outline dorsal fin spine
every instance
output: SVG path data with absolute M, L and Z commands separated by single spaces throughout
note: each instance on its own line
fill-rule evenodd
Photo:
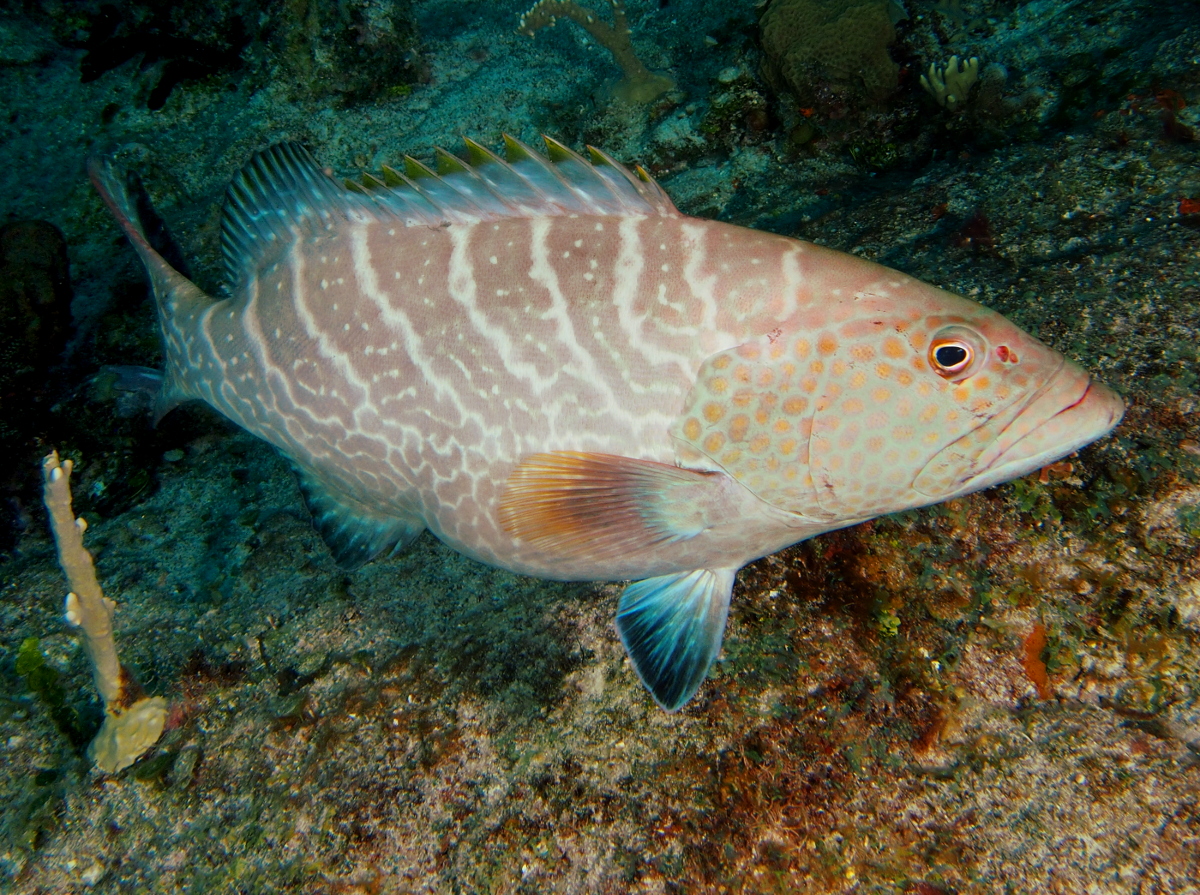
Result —
M 472 140 L 466 142 L 470 164 L 442 150 L 437 150 L 437 172 L 413 158 L 405 156 L 403 171 L 384 166 L 381 178 L 365 174 L 361 183 L 347 180 L 343 187 L 326 174 L 308 152 L 295 143 L 278 144 L 256 155 L 230 184 L 222 225 L 221 240 L 230 287 L 241 280 L 271 252 L 294 241 L 298 233 L 329 227 L 337 217 L 359 220 L 401 220 L 407 225 L 437 226 L 503 218 L 571 214 L 677 215 L 669 198 L 640 167 L 636 175 L 599 150 L 588 147 L 590 161 L 553 138 L 545 138 L 549 159 L 509 135 L 504 136 L 506 160 Z

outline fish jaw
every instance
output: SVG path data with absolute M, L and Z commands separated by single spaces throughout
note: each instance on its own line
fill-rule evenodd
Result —
M 1067 363 L 1049 387 L 1033 399 L 997 440 L 999 450 L 988 461 L 985 468 L 967 480 L 955 496 L 972 492 L 1021 477 L 1074 452 L 1111 432 L 1119 423 L 1125 412 L 1125 402 L 1114 390 L 1093 380 L 1075 364 Z

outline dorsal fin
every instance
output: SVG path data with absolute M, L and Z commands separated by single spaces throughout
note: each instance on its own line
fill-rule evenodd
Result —
M 257 153 L 230 184 L 227 191 L 221 228 L 221 245 L 226 267 L 227 285 L 232 289 L 248 268 L 257 264 L 274 245 L 289 245 L 294 238 L 296 227 L 306 221 L 327 225 L 336 216 L 344 216 L 365 204 L 333 182 L 304 148 L 296 144 L 282 143 Z
M 547 136 L 548 159 L 511 137 L 505 136 L 505 160 L 474 141 L 466 140 L 468 161 L 437 149 L 437 171 L 407 156 L 402 170 L 384 166 L 381 178 L 365 175 L 362 184 L 351 181 L 339 184 L 326 174 L 308 152 L 297 144 L 281 143 L 255 155 L 229 186 L 222 225 L 222 246 L 230 288 L 252 267 L 260 265 L 274 246 L 290 246 L 299 231 L 330 227 L 336 219 L 388 220 L 433 227 L 503 218 L 555 215 L 678 215 L 669 197 L 640 166 L 635 175 L 603 152 L 590 147 L 588 160 Z
M 453 223 L 511 217 L 574 214 L 674 215 L 678 213 L 667 194 L 639 167 L 637 176 L 599 150 L 589 148 L 589 161 L 552 138 L 545 137 L 549 159 L 514 138 L 505 135 L 505 160 L 473 140 L 466 139 L 467 157 L 464 161 L 439 148 L 436 152 L 437 172 L 407 156 L 403 173 L 385 166 L 383 179 L 389 189 L 371 191 L 372 198 L 388 211 L 408 211 L 407 204 L 415 193 L 441 214 L 443 220 Z

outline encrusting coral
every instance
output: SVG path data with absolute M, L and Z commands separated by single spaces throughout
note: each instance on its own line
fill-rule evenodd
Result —
M 892 0 L 773 0 L 764 13 L 760 22 L 767 79 L 778 89 L 787 89 L 802 105 L 851 103 L 881 103 L 897 87 L 899 67 L 889 56 L 887 48 L 895 39 L 895 19 L 899 12 Z
M 97 579 L 92 558 L 83 545 L 82 536 L 86 528 L 85 519 L 74 517 L 69 482 L 73 464 L 71 460 L 60 462 L 56 451 L 43 461 L 44 497 L 57 547 L 59 560 L 71 588 L 66 601 L 66 618 L 69 624 L 82 629 L 96 685 L 105 705 L 105 717 L 100 731 L 89 746 L 88 755 L 99 770 L 110 774 L 117 773 L 132 764 L 158 740 L 166 721 L 167 703 L 160 697 L 146 697 L 118 658 L 112 624 L 116 603 L 104 596 Z
M 635 104 L 649 103 L 675 87 L 675 82 L 669 75 L 650 71 L 637 57 L 632 47 L 629 28 L 623 2 L 619 0 L 610 0 L 614 14 L 614 24 L 610 25 L 598 19 L 592 10 L 578 5 L 571 0 L 541 0 L 521 17 L 518 32 L 531 37 L 542 28 L 554 25 L 559 17 L 568 18 L 588 31 L 597 42 L 611 53 L 624 74 L 624 78 L 612 88 L 612 94 L 616 99 Z

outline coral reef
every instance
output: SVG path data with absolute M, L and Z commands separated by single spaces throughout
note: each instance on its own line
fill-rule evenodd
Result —
M 356 103 L 381 94 L 391 96 L 402 95 L 407 87 L 424 77 L 416 24 L 409 0 L 285 0 L 278 24 L 284 67 L 315 96 L 336 94 Z
M 761 25 L 766 74 L 777 89 L 789 91 L 802 106 L 849 104 L 879 104 L 897 88 L 899 66 L 889 57 L 888 48 L 895 40 L 894 5 L 888 0 L 773 0 L 763 13 Z

